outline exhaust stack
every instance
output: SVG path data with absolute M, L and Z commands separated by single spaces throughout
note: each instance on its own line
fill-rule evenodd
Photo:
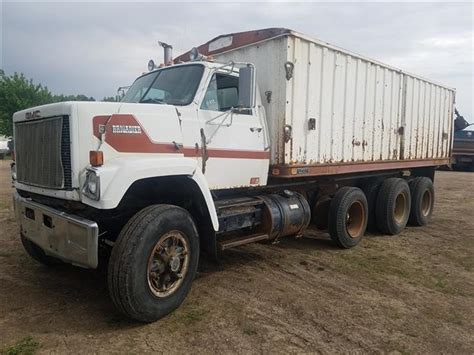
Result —
M 163 42 L 158 42 L 160 46 L 162 46 L 164 50 L 164 62 L 165 66 L 172 65 L 173 63 L 172 52 L 173 46 Z

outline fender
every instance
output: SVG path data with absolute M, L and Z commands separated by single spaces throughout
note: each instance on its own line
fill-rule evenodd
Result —
M 104 165 L 93 169 L 100 177 L 100 200 L 96 201 L 89 198 L 81 193 L 81 199 L 83 203 L 98 209 L 111 209 L 116 208 L 131 185 L 136 181 L 146 178 L 169 176 L 188 176 L 196 183 L 200 190 L 206 203 L 214 230 L 218 232 L 219 226 L 216 209 L 206 179 L 199 168 L 197 160 L 193 158 L 177 157 L 122 157 L 111 160 Z M 83 171 L 80 179 L 82 188 L 85 181 L 85 175 L 86 171 Z

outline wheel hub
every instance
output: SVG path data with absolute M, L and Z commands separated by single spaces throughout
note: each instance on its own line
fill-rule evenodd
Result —
M 423 215 L 425 217 L 429 215 L 431 211 L 432 201 L 432 196 L 430 191 L 428 190 L 426 190 L 423 195 L 422 197 L 421 206 L 421 211 Z
M 396 197 L 395 201 L 394 214 L 394 218 L 396 222 L 396 223 L 401 224 L 405 220 L 407 212 L 407 199 L 406 194 L 402 192 Z
M 346 228 L 348 233 L 351 238 L 356 238 L 360 237 L 363 233 L 364 223 L 366 218 L 363 205 L 360 201 L 357 201 L 352 204 L 347 212 L 346 217 Z
M 178 256 L 173 256 L 170 260 L 169 264 L 171 271 L 175 273 L 178 272 L 179 269 L 181 264 L 180 260 Z
M 148 284 L 151 291 L 156 297 L 165 297 L 175 292 L 181 285 L 189 267 L 189 244 L 187 240 L 180 231 L 171 231 L 161 236 L 152 251 L 149 258 L 147 274 Z

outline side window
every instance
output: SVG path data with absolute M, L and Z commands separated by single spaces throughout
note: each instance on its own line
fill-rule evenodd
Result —
M 216 75 L 214 74 L 211 80 L 207 90 L 203 101 L 200 108 L 206 110 L 219 111 L 218 101 L 217 86 Z
M 221 111 L 225 111 L 231 109 L 229 108 L 236 107 L 238 104 L 238 87 L 228 87 L 226 88 L 218 89 L 217 93 L 218 95 L 219 110 Z
M 207 90 L 203 101 L 201 107 L 202 110 L 222 111 L 220 112 L 226 111 L 233 107 L 237 107 L 238 103 L 238 77 L 229 75 L 219 74 L 214 74 Z

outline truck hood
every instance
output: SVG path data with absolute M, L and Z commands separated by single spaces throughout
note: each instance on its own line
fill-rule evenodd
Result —
M 86 169 L 89 165 L 89 151 L 94 150 L 103 150 L 105 163 L 128 153 L 139 154 L 143 152 L 135 148 L 141 144 L 141 140 L 145 138 L 152 142 L 171 142 L 182 143 L 182 138 L 178 115 L 175 107 L 170 105 L 97 102 L 63 102 L 44 105 L 16 112 L 13 117 L 14 125 L 23 121 L 40 121 L 49 117 L 68 116 L 70 137 L 70 145 L 72 180 L 72 188 L 81 188 Z M 140 134 L 134 134 L 133 129 L 138 127 Z M 99 133 L 99 129 L 106 131 L 104 137 Z
M 117 113 L 122 103 L 104 102 L 92 102 L 70 101 L 62 102 L 43 105 L 30 108 L 16 112 L 13 116 L 13 122 L 17 122 L 36 119 L 66 115 L 72 117 L 76 116 L 78 106 L 79 107 L 86 107 L 109 113 Z

